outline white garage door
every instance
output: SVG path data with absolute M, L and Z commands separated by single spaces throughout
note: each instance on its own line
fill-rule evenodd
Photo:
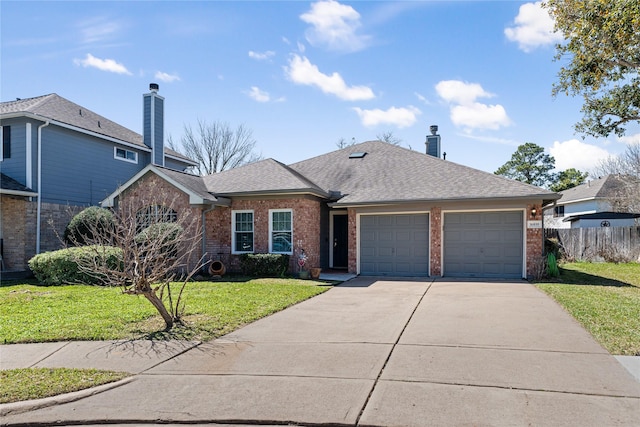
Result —
M 394 214 L 392 215 L 361 215 L 360 220 L 360 275 L 415 276 L 429 276 L 429 219 L 428 214 Z
M 464 277 L 499 278 L 523 278 L 523 211 L 501 211 L 499 212 L 480 212 L 444 213 L 444 251 L 443 272 L 445 276 Z

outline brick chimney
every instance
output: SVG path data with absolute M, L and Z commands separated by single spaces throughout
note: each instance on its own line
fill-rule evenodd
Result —
M 143 143 L 151 149 L 151 163 L 155 165 L 164 166 L 164 98 L 158 95 L 159 85 L 155 83 L 150 83 L 149 88 L 150 92 L 143 95 Z
M 431 125 L 430 128 L 431 135 L 427 135 L 425 145 L 426 143 L 426 154 L 439 158 L 441 157 L 441 137 L 437 134 L 438 130 L 438 125 Z

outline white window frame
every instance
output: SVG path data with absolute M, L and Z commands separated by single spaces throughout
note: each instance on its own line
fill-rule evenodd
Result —
M 293 231 L 294 227 L 293 223 L 294 223 L 293 209 L 269 209 L 269 252 L 277 254 L 284 254 L 293 255 L 294 247 L 294 238 Z M 276 251 L 273 250 L 273 214 L 281 212 L 286 212 L 290 213 L 291 217 L 290 230 L 288 230 L 291 236 L 291 250 L 286 252 Z M 285 231 L 284 229 L 280 231 Z
M 114 159 L 121 160 L 119 161 L 124 161 L 136 164 L 138 164 L 138 153 L 134 151 L 125 149 L 120 147 L 114 146 Z M 125 156 L 125 157 L 118 156 L 118 150 L 124 152 Z M 134 158 L 135 159 L 130 159 L 128 155 L 129 155 L 129 153 L 133 154 Z
M 231 232 L 232 242 L 232 254 L 253 253 L 255 250 L 255 215 L 253 210 L 232 210 L 231 214 L 232 216 L 232 228 Z M 252 229 L 251 233 L 253 233 L 252 246 L 251 250 L 247 251 L 236 251 L 236 233 L 239 233 L 236 229 L 236 214 L 242 214 L 244 213 L 251 213 L 252 217 Z M 246 231 L 240 231 L 243 233 L 249 233 Z

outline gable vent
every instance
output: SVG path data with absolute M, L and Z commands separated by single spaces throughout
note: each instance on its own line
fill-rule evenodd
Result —
M 365 158 L 363 157 L 365 157 L 367 153 L 365 152 L 354 152 L 349 155 L 350 160 L 351 159 Z

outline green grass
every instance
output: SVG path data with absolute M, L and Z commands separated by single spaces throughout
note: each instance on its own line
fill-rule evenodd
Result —
M 596 340 L 612 354 L 625 355 L 640 355 L 640 264 L 636 263 L 621 264 L 605 263 L 569 263 L 561 265 L 559 282 L 552 283 L 538 283 L 537 286 L 556 300 L 592 334 Z
M 0 287 L 0 339 L 3 344 L 76 340 L 98 340 L 144 338 L 169 339 L 195 339 L 206 340 L 221 336 L 244 325 L 325 291 L 328 286 L 312 286 L 315 282 L 292 279 L 255 279 L 246 281 L 230 282 L 192 282 L 187 284 L 184 296 L 186 307 L 183 327 L 176 327 L 168 333 L 157 332 L 164 328 L 164 323 L 149 302 L 142 297 L 123 294 L 119 289 L 79 285 L 47 287 L 25 284 Z
M 120 372 L 104 371 L 92 369 L 78 369 L 58 368 L 54 369 L 44 368 L 31 368 L 27 369 L 0 370 L 0 403 L 7 403 L 48 397 L 80 390 L 116 381 L 128 376 L 129 374 Z

